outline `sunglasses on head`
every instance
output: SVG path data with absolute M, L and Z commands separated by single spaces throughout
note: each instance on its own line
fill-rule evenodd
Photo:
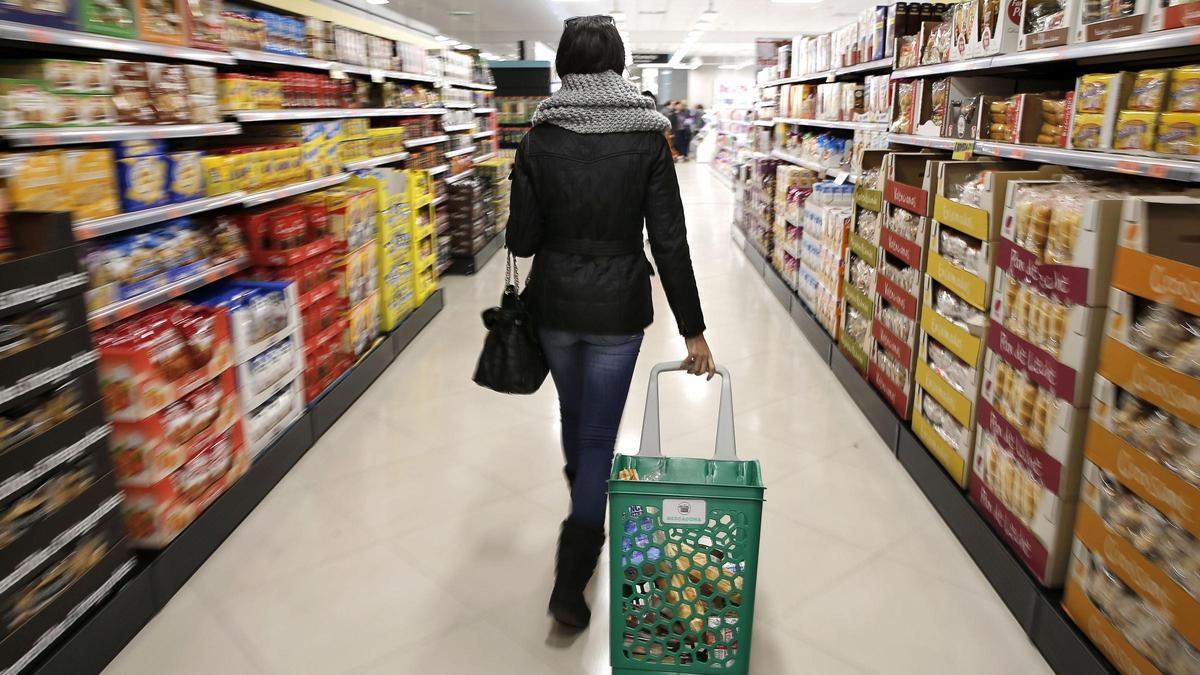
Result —
M 615 21 L 611 15 L 592 15 L 590 16 L 578 16 L 569 18 L 564 21 L 564 25 L 570 25 L 575 22 L 585 19 L 599 19 L 615 25 Z

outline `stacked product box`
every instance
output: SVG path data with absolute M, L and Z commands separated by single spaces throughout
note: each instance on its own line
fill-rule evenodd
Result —
M 450 217 L 450 254 L 454 257 L 470 258 L 484 248 L 490 239 L 488 224 L 488 212 L 481 183 L 473 175 L 449 184 L 446 208 Z
M 1197 457 L 1200 438 L 1200 286 L 1200 253 L 1192 234 L 1199 200 L 1184 198 L 1133 197 L 1125 202 L 1091 412 L 1086 441 L 1084 479 L 1064 600 L 1068 614 L 1122 673 L 1200 673 L 1200 518 L 1200 462 Z
M 1003 227 L 997 249 L 983 389 L 978 415 L 978 433 L 970 494 L 975 505 L 1043 584 L 1060 586 L 1066 570 L 1071 526 L 1078 496 L 1083 443 L 1121 209 L 1122 195 L 1082 183 L 1027 179 L 1009 182 Z
M 133 569 L 118 511 L 121 503 L 107 452 L 107 428 L 95 367 L 96 360 L 83 295 L 86 282 L 68 214 L 5 213 L 5 237 L 0 239 L 0 403 L 0 559 L 4 560 L 0 575 L 6 580 L 0 598 L 7 619 L 0 631 L 0 665 L 8 672 L 21 672 Z
M 437 259 L 437 231 L 438 213 L 432 201 L 433 182 L 427 171 L 415 171 L 410 178 L 410 203 L 424 205 L 412 207 L 410 228 L 411 232 L 414 296 L 414 307 L 418 307 L 438 288 Z
M 511 171 L 511 160 L 501 157 L 494 157 L 475 164 L 475 174 L 482 177 L 486 184 L 490 186 L 489 197 L 489 206 L 493 214 L 495 233 L 500 234 L 506 228 L 509 212 L 510 190 L 510 182 L 508 178 Z
M 875 303 L 872 333 L 875 343 L 867 378 L 903 419 L 909 419 L 912 409 L 913 375 L 920 321 L 922 281 L 929 238 L 930 220 L 942 156 L 928 153 L 892 153 L 885 164 L 883 224 L 880 231 Z
M 940 164 L 924 282 L 920 348 L 915 373 L 917 388 L 913 417 L 913 431 L 962 488 L 966 487 L 974 445 L 976 412 L 979 405 L 994 259 L 1000 233 L 1008 181 L 1041 176 L 1037 171 L 1017 171 L 1018 166 L 989 162 L 949 162 Z
M 806 202 L 811 193 L 817 175 L 811 170 L 788 164 L 778 165 L 775 186 L 774 249 L 772 253 L 772 263 L 776 270 L 791 288 L 797 288 L 801 250 L 800 242 L 802 234 Z
M 223 309 L 181 304 L 163 306 L 106 329 L 97 335 L 101 389 L 107 419 L 114 429 L 109 440 L 117 481 L 125 495 L 124 512 L 131 543 L 138 548 L 163 548 L 245 472 L 249 462 L 240 421 L 240 407 L 227 314 Z
M 378 292 L 377 222 L 378 200 L 375 188 L 349 186 L 323 193 L 335 258 L 333 270 L 337 283 L 338 312 L 347 322 L 341 350 L 353 360 L 363 355 L 373 344 L 379 333 L 380 318 Z
M 257 280 L 293 282 L 300 313 L 300 324 L 303 343 L 304 379 L 307 389 L 306 400 L 310 401 L 349 366 L 341 350 L 346 323 L 340 311 L 341 303 L 338 293 L 341 285 L 336 273 L 337 255 L 334 251 L 324 193 L 312 193 L 296 200 L 252 210 L 239 216 L 239 223 L 248 243 L 253 264 L 248 276 Z
M 343 121 L 342 132 L 338 146 L 339 163 L 343 164 L 368 158 L 372 156 L 373 141 L 369 121 L 365 118 L 351 118 Z M 402 135 L 404 128 L 399 128 Z
M 341 153 L 340 147 L 344 132 L 343 119 L 300 123 L 280 123 L 250 124 L 243 127 L 243 133 L 256 143 L 288 144 L 298 146 L 301 160 L 301 173 L 295 180 L 313 179 L 336 174 L 342 170 Z
M 853 215 L 853 185 L 823 181 L 814 186 L 812 195 L 805 202 L 803 232 L 801 238 L 801 258 L 798 279 L 798 289 L 801 297 L 828 333 L 836 339 L 838 334 L 839 310 L 844 257 L 849 226 Z
M 376 249 L 381 329 L 390 332 L 413 309 L 413 294 L 411 248 L 411 229 L 412 205 L 409 201 L 410 173 L 423 173 L 388 169 L 357 171 L 350 180 L 349 185 L 373 188 L 375 197 Z
M 236 378 L 244 436 L 252 460 L 256 457 L 302 415 L 304 406 L 303 363 L 303 345 L 296 285 L 291 282 L 255 282 L 240 281 L 227 283 L 206 290 L 199 299 L 203 304 L 221 308 L 227 312 L 234 356 Z
M 867 374 L 870 354 L 873 348 L 872 323 L 874 316 L 877 272 L 883 203 L 882 191 L 878 189 L 881 178 L 881 170 L 887 155 L 885 151 L 866 151 L 862 158 L 863 173 L 854 188 L 854 214 L 848 235 L 843 288 L 842 318 L 838 339 L 840 349 L 863 375 Z

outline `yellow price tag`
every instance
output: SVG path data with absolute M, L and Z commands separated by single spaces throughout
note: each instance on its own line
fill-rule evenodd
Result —
M 974 147 L 974 140 L 960 140 L 954 142 L 952 150 L 952 159 L 957 160 L 967 160 L 972 158 Z

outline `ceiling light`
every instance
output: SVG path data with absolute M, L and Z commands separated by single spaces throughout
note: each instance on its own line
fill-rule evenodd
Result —
M 384 5 L 388 4 L 388 0 L 366 0 L 367 4 L 378 5 Z
M 454 49 L 464 51 L 474 49 L 471 45 L 464 43 L 459 43 L 454 46 Z
M 699 20 L 707 22 L 715 21 L 719 15 L 716 11 L 710 8 L 704 12 L 700 15 Z
M 446 43 L 453 42 L 453 39 L 444 35 L 438 34 L 434 39 L 438 42 Z

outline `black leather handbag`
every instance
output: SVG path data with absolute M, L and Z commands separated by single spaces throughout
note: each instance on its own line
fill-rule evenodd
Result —
M 520 279 L 514 256 L 509 253 L 507 257 L 505 284 L 500 306 L 489 308 L 482 313 L 483 322 L 487 330 L 487 335 L 472 381 L 483 387 L 505 394 L 533 394 L 540 388 L 549 372 L 532 317 L 525 307 L 519 293 Z

